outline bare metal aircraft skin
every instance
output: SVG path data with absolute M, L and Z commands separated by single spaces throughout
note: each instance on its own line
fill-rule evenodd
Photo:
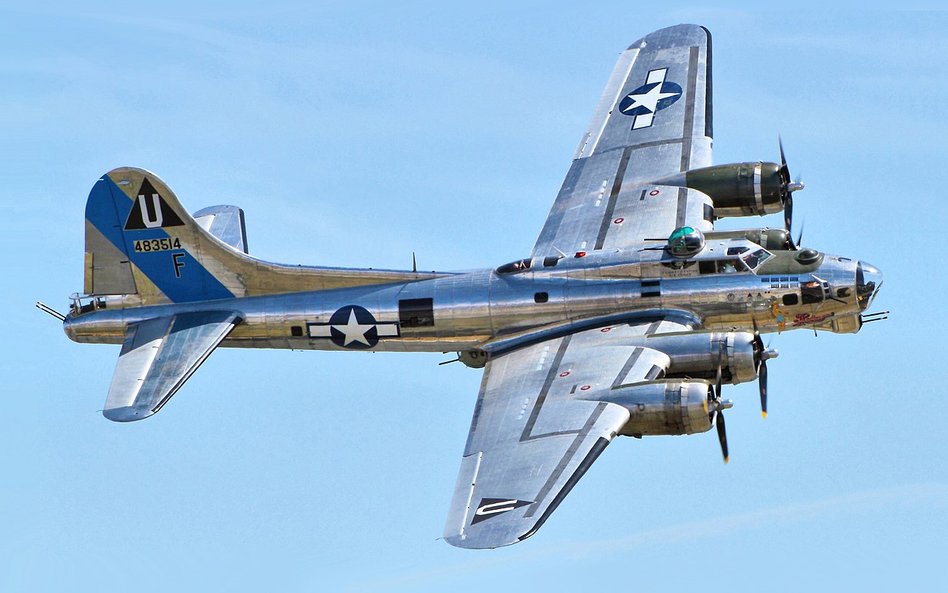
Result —
M 762 410 L 766 414 L 766 361 L 777 354 L 765 348 L 759 334 L 800 328 L 855 334 L 869 317 L 863 314 L 882 284 L 880 271 L 863 262 L 799 247 L 790 236 L 793 192 L 803 186 L 792 182 L 781 149 L 781 162 L 711 166 L 711 35 L 702 26 L 680 25 L 651 33 L 622 53 L 531 254 L 498 268 L 459 273 L 285 266 L 249 257 L 242 210 L 231 206 L 211 207 L 190 215 L 163 181 L 146 170 L 119 167 L 97 181 L 87 201 L 84 296 L 76 297 L 63 325 L 68 336 L 78 342 L 122 344 L 103 412 L 108 419 L 123 422 L 143 419 L 159 411 L 216 347 L 433 352 L 458 351 L 461 362 L 484 371 L 444 533 L 449 544 L 470 548 L 491 548 L 515 543 L 535 533 L 615 436 L 699 434 L 715 426 L 727 460 L 721 385 L 759 380 Z M 714 221 L 723 217 L 769 214 L 784 211 L 785 228 L 714 232 Z

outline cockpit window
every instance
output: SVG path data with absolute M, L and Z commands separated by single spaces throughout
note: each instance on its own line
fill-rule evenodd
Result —
M 732 258 L 733 259 L 713 260 L 705 260 L 699 261 L 699 273 L 704 274 L 729 274 L 746 271 L 740 259 Z
M 814 277 L 814 279 L 801 283 L 801 294 L 803 304 L 819 304 L 823 302 L 829 285 Z
M 764 249 L 759 249 L 751 253 L 744 255 L 742 259 L 750 269 L 754 270 L 758 267 L 773 255 Z
M 532 260 L 528 258 L 512 262 L 499 266 L 496 270 L 496 274 L 509 274 L 522 272 L 530 269 Z

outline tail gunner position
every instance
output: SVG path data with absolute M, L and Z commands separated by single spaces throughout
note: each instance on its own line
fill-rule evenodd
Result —
M 530 256 L 492 269 L 456 273 L 285 266 L 249 257 L 242 210 L 231 206 L 211 207 L 189 215 L 170 188 L 154 174 L 138 168 L 116 168 L 97 181 L 86 203 L 85 296 L 76 296 L 64 323 L 66 335 L 78 342 L 122 345 L 103 414 L 120 422 L 144 419 L 160 410 L 216 347 L 443 352 L 456 350 L 463 364 L 485 370 L 446 525 L 445 540 L 458 547 L 483 548 L 512 544 L 534 534 L 615 436 L 693 434 L 716 426 L 725 461 L 728 453 L 722 412 L 732 404 L 721 396 L 722 385 L 758 380 L 763 413 L 767 405 L 767 360 L 777 355 L 764 347 L 760 334 L 799 328 L 855 334 L 870 317 L 864 313 L 883 283 L 879 270 L 864 262 L 800 247 L 791 239 L 793 184 L 781 147 L 779 163 L 711 164 L 711 36 L 703 27 L 684 25 L 653 32 L 622 53 Z M 722 217 L 760 215 L 784 211 L 785 228 L 716 232 L 713 223 Z

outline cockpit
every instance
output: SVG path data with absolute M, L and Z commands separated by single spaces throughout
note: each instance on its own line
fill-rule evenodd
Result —
M 749 270 L 754 271 L 758 269 L 762 264 L 774 255 L 763 248 L 756 249 L 746 246 L 738 246 L 736 247 L 729 247 L 727 250 L 727 256 L 739 256 L 739 258 Z
M 687 226 L 676 229 L 668 238 L 665 250 L 668 254 L 679 260 L 688 259 L 696 259 L 699 263 L 699 272 L 703 274 L 719 273 L 724 274 L 748 271 L 755 272 L 767 261 L 775 256 L 772 252 L 744 237 L 722 237 L 725 241 L 745 239 L 744 244 L 727 246 L 725 258 L 714 253 L 714 248 L 704 249 L 708 245 L 705 235 L 699 230 Z

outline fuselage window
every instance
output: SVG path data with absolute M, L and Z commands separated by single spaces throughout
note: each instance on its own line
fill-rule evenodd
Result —
M 433 308 L 433 299 L 429 298 L 421 298 L 419 299 L 403 299 L 398 301 L 399 311 L 399 320 L 401 327 L 405 328 L 418 327 L 429 327 L 434 325 Z
M 704 274 L 732 274 L 741 271 L 745 271 L 740 259 L 733 259 L 706 261 L 699 261 L 699 273 Z
M 787 294 L 783 295 L 782 300 L 784 305 L 789 306 L 793 306 L 798 304 L 799 300 L 798 296 L 792 292 L 791 294 Z
M 824 292 L 822 284 L 817 281 L 810 281 L 802 284 L 801 291 L 802 300 L 803 304 L 818 304 L 823 302 L 824 298 Z

